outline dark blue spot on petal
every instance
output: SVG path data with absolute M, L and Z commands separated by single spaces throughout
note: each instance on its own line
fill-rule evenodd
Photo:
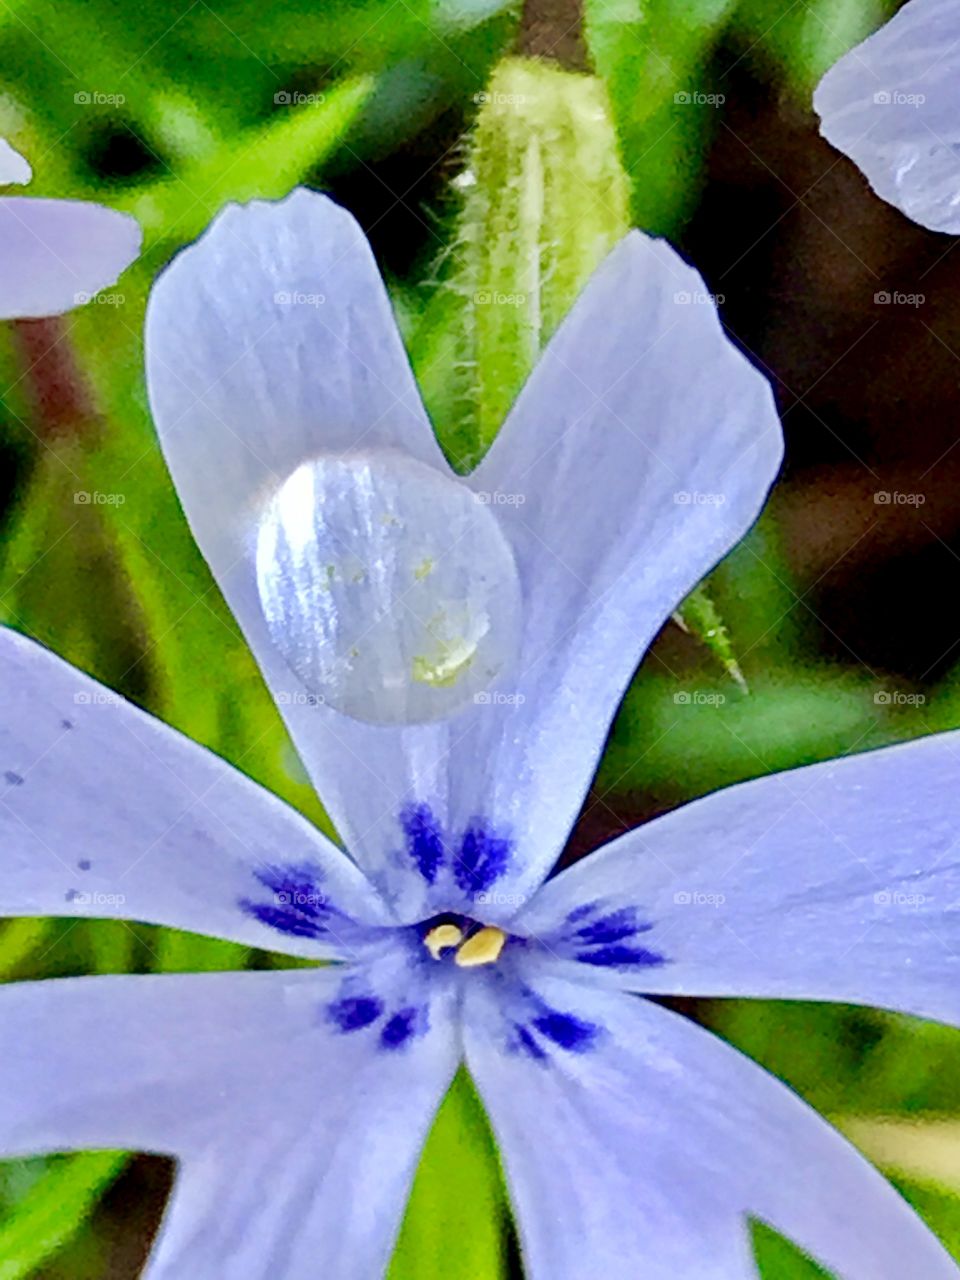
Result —
M 331 903 L 322 888 L 323 870 L 310 864 L 265 865 L 254 871 L 254 877 L 272 894 L 269 900 L 260 902 L 246 898 L 239 900 L 241 910 L 268 926 L 291 936 L 310 938 L 320 938 L 328 933 L 331 920 L 344 921 L 348 918 Z
M 265 925 L 291 936 L 307 938 L 318 938 L 325 932 L 324 927 L 313 920 L 299 915 L 287 907 L 266 903 L 257 903 L 247 899 L 240 899 L 239 905 L 243 911 Z
M 514 1028 L 516 1035 L 516 1044 L 517 1048 L 531 1058 L 537 1061 L 543 1061 L 548 1057 L 547 1053 L 538 1043 L 527 1028 L 520 1024 L 515 1024 Z
M 652 925 L 637 921 L 636 914 L 632 908 L 624 908 L 594 920 L 577 930 L 577 937 L 589 945 L 615 943 L 634 936 L 638 933 L 651 931 Z
M 262 885 L 274 893 L 276 905 L 293 909 L 299 914 L 313 920 L 322 920 L 331 913 L 331 907 L 326 896 L 321 890 L 324 875 L 320 869 L 308 864 L 283 866 L 265 866 L 256 870 L 255 875 Z
M 568 913 L 567 920 L 570 923 L 576 923 L 588 917 L 595 911 L 597 903 L 586 903 L 578 906 Z
M 600 1030 L 597 1025 L 577 1018 L 573 1015 L 551 1010 L 533 1021 L 533 1026 L 542 1034 L 562 1048 L 574 1052 L 586 1052 L 592 1048 Z
M 9 770 L 4 773 L 5 781 L 12 786 L 19 786 L 24 784 L 24 777 L 13 771 Z
M 430 808 L 424 804 L 406 806 L 400 813 L 400 823 L 406 838 L 406 851 L 427 883 L 433 884 L 444 859 L 443 840 L 439 825 Z
M 415 1035 L 423 1034 L 427 1029 L 427 1012 L 425 1007 L 408 1007 L 392 1015 L 386 1023 L 381 1033 L 380 1040 L 383 1047 L 392 1049 L 400 1047 Z
M 463 836 L 459 854 L 454 864 L 454 877 L 460 889 L 471 896 L 487 890 L 503 875 L 508 866 L 512 849 L 511 841 L 489 831 L 475 819 Z
M 362 996 L 358 997 L 344 997 L 330 1004 L 327 1009 L 329 1020 L 341 1031 L 345 1033 L 362 1029 L 377 1020 L 383 1014 L 383 1002 L 374 996 Z
M 77 862 L 77 866 L 79 870 L 87 871 L 91 869 L 92 864 L 89 859 L 82 859 Z
M 648 949 L 621 945 L 613 945 L 577 954 L 576 959 L 584 963 L 600 967 L 635 966 L 652 967 L 664 964 L 666 959 L 661 955 Z

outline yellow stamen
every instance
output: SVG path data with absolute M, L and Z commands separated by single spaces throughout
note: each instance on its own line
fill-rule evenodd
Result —
M 493 963 L 497 960 L 506 942 L 506 934 L 496 926 L 485 926 L 465 940 L 459 948 L 454 958 L 457 965 L 461 967 L 475 967 Z
M 456 925 L 452 923 L 443 923 L 436 926 L 423 937 L 424 944 L 434 959 L 439 960 L 443 951 L 458 947 L 463 938 L 463 931 Z

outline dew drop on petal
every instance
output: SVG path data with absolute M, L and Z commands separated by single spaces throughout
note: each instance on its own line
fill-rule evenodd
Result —
M 520 626 L 520 587 L 512 552 L 494 513 L 462 482 L 392 450 L 318 456 L 302 464 L 277 490 L 261 512 L 255 563 L 260 600 L 273 642 L 308 691 L 329 706 L 359 720 L 377 724 L 421 723 L 450 717 L 468 705 L 510 667 L 516 656 Z

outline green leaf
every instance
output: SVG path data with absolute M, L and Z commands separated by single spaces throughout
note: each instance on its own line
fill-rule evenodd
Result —
M 785 6 L 781 0 L 740 0 L 731 28 L 745 59 L 775 74 L 805 108 L 810 109 L 810 96 L 821 77 L 845 52 L 864 39 L 892 15 L 896 5 L 885 0 L 805 0 L 803 4 Z
M 466 1072 L 461 1069 L 442 1104 L 428 1137 L 389 1274 L 389 1280 L 449 1280 L 453 1271 L 464 1280 L 497 1280 L 505 1275 L 504 1230 L 508 1216 L 493 1138 L 483 1109 Z
M 747 685 L 734 652 L 727 628 L 720 616 L 715 603 L 706 586 L 701 584 L 685 599 L 677 611 L 676 620 L 683 628 L 693 634 L 707 646 L 726 672 L 743 691 L 747 692 Z
M 292 107 L 277 120 L 229 140 L 204 157 L 182 167 L 175 176 L 167 176 L 115 204 L 138 218 L 151 249 L 159 242 L 179 244 L 198 235 L 226 202 L 283 196 L 336 148 L 367 101 L 373 86 L 369 77 L 360 76 L 333 87 L 316 106 Z
M 594 67 L 607 84 L 625 167 L 631 178 L 631 206 L 635 222 L 644 229 L 661 234 L 675 233 L 692 213 L 699 195 L 706 151 L 725 97 L 725 83 L 712 79 L 708 62 L 737 0 L 604 0 L 585 0 L 585 35 Z
M 0 1280 L 23 1280 L 34 1275 L 39 1266 L 70 1240 L 108 1186 L 115 1180 L 126 1163 L 127 1157 L 119 1151 L 57 1157 L 12 1211 L 0 1218 Z
M 4 921 L 0 926 L 0 981 L 5 981 L 17 972 L 41 948 L 47 945 L 47 940 L 52 932 L 51 921 L 47 919 L 22 918 Z

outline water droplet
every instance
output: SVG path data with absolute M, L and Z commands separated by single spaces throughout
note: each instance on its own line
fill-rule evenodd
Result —
M 275 493 L 262 512 L 257 541 L 257 580 L 261 603 L 272 640 L 306 688 L 335 709 L 362 721 L 380 724 L 424 723 L 456 715 L 495 680 L 515 658 L 520 632 L 520 586 L 512 552 L 495 514 L 460 481 L 392 450 L 319 456 L 301 465 Z

